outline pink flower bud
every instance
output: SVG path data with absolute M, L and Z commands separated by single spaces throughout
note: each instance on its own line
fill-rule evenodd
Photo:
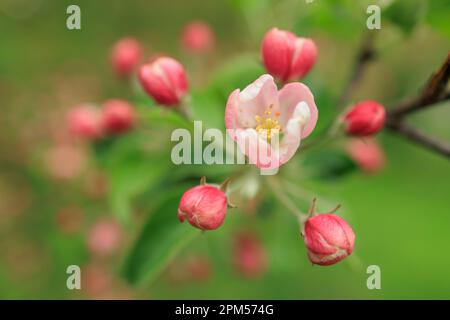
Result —
M 262 275 L 266 271 L 268 262 L 266 253 L 265 249 L 259 239 L 255 237 L 252 233 L 244 232 L 237 235 L 235 242 L 234 251 L 234 263 L 237 269 L 243 276 L 248 277 L 257 277 Z
M 103 105 L 102 113 L 103 117 L 103 123 L 105 130 L 109 133 L 114 134 L 118 134 L 123 133 L 127 131 L 133 126 L 135 120 L 134 109 L 127 101 L 116 99 L 106 101 Z
M 183 30 L 181 39 L 183 48 L 188 52 L 195 53 L 202 53 L 206 52 L 212 48 L 214 44 L 214 34 L 209 25 L 201 21 L 195 21 L 186 25 Z
M 90 139 L 95 139 L 99 138 L 102 134 L 103 128 L 101 118 L 99 111 L 95 108 L 91 106 L 86 105 L 82 105 L 74 108 L 70 112 L 68 116 L 68 124 L 70 132 L 75 136 L 78 137 Z
M 142 66 L 139 71 L 139 75 L 140 83 L 148 94 L 158 103 L 165 106 L 171 106 L 179 104 L 181 100 L 186 93 L 188 88 L 186 73 L 182 65 L 174 59 L 169 57 L 159 57 L 152 62 Z
M 274 28 L 265 34 L 262 44 L 262 57 L 264 65 L 269 73 L 285 82 L 291 80 L 304 77 L 308 73 L 315 63 L 317 56 L 317 49 L 314 41 L 308 38 L 301 38 L 290 32 Z
M 384 125 L 385 119 L 385 110 L 383 106 L 375 101 L 370 100 L 366 100 L 358 103 L 351 108 L 346 114 L 344 120 L 346 127 L 346 131 L 348 135 L 366 136 L 374 134 L 381 130 Z
M 95 223 L 89 232 L 87 242 L 88 247 L 91 252 L 97 255 L 102 256 L 107 256 L 111 254 L 118 249 L 121 243 L 123 236 L 122 228 L 115 220 L 108 218 L 102 218 Z
M 319 214 L 310 218 L 305 222 L 303 232 L 302 232 L 310 261 L 314 264 L 325 266 L 334 264 L 342 260 L 353 252 L 355 236 L 351 227 L 340 217 L 334 214 L 330 214 Z
M 225 217 L 227 209 L 227 197 L 225 193 L 217 187 L 210 185 L 199 185 L 186 191 L 181 198 L 178 209 L 178 217 L 181 223 L 186 219 L 193 226 L 203 230 L 214 230 L 221 226 Z
M 115 44 L 112 50 L 111 58 L 111 62 L 115 72 L 121 77 L 129 76 L 136 68 L 142 56 L 142 49 L 140 43 L 136 39 L 129 37 L 120 40 Z
M 351 139 L 347 145 L 347 151 L 349 155 L 362 171 L 369 174 L 376 173 L 383 169 L 385 164 L 385 155 L 382 149 L 374 139 Z

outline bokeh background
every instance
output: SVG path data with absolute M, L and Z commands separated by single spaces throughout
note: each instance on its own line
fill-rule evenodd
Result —
M 117 78 L 110 65 L 109 55 L 112 45 L 123 36 L 135 36 L 143 45 L 148 56 L 158 53 L 173 55 L 186 66 L 190 80 L 194 114 L 212 126 L 224 127 L 222 117 L 227 95 L 236 87 L 242 88 L 264 72 L 260 65 L 259 46 L 265 31 L 274 26 L 313 38 L 318 43 L 319 59 L 313 70 L 304 80 L 314 91 L 320 112 L 319 131 L 333 118 L 334 104 L 346 82 L 362 38 L 366 36 L 367 1 L 323 0 L 279 0 L 161 1 L 157 0 L 91 1 L 0 0 L 0 297 L 6 299 L 140 298 L 331 299 L 369 298 L 373 299 L 450 298 L 450 257 L 447 252 L 450 241 L 450 163 L 448 159 L 417 146 L 390 132 L 382 132 L 378 139 L 386 155 L 386 167 L 378 174 L 366 175 L 356 169 L 332 179 L 304 177 L 300 166 L 304 158 L 301 150 L 286 172 L 299 194 L 294 199 L 304 211 L 308 200 L 317 195 L 324 211 L 341 202 L 340 212 L 353 227 L 357 238 L 354 256 L 332 267 L 310 266 L 298 228 L 291 215 L 265 191 L 228 215 L 225 225 L 219 230 L 198 235 L 176 251 L 161 253 L 167 261 L 147 278 L 146 254 L 167 248 L 157 248 L 166 230 L 146 224 L 156 210 L 167 218 L 175 221 L 177 201 L 182 192 L 203 174 L 216 179 L 226 177 L 228 169 L 199 167 L 177 170 L 170 166 L 170 126 L 150 111 L 158 109 L 133 81 L 127 83 Z M 376 99 L 388 107 L 405 98 L 415 96 L 431 74 L 445 60 L 450 44 L 450 8 L 445 0 L 405 1 L 379 1 L 383 7 L 382 26 L 376 37 L 377 59 L 370 65 L 351 97 L 351 101 L 368 98 Z M 86 102 L 98 104 L 111 97 L 129 99 L 144 115 L 135 133 L 99 145 L 66 144 L 64 115 L 72 106 Z M 250 231 L 260 240 L 268 262 L 259 274 L 248 276 L 235 267 L 235 234 Z M 180 46 L 180 32 L 186 23 L 199 19 L 209 23 L 217 37 L 213 51 L 200 58 L 185 53 Z M 450 104 L 443 103 L 408 119 L 418 127 L 450 142 Z M 119 239 L 114 252 L 107 256 L 99 255 L 89 247 L 95 227 Z M 66 268 L 74 263 L 82 269 L 82 290 L 68 290 Z M 381 267 L 382 290 L 368 290 L 366 268 L 371 263 Z M 68 30 L 66 9 L 72 3 L 81 7 L 81 30 Z M 171 198 L 163 205 L 159 204 L 165 196 Z M 326 148 L 335 148 L 340 142 L 332 143 Z

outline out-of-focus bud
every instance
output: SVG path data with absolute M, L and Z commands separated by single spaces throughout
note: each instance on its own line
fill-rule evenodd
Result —
M 185 70 L 181 64 L 173 58 L 167 57 L 160 57 L 151 62 L 140 67 L 139 74 L 139 79 L 142 86 L 147 93 L 158 103 L 165 106 L 174 106 L 179 104 L 186 93 L 188 88 L 188 83 Z
M 87 105 L 83 105 L 74 108 L 69 112 L 68 119 L 69 130 L 74 136 L 89 139 L 96 139 L 102 136 L 103 130 L 102 121 L 100 113 L 95 107 Z
M 142 57 L 143 50 L 140 44 L 136 39 L 129 37 L 120 40 L 115 44 L 112 50 L 111 57 L 111 62 L 115 72 L 121 77 L 130 76 L 137 67 Z
M 57 145 L 48 150 L 45 159 L 45 164 L 48 171 L 53 178 L 63 180 L 69 180 L 74 178 L 82 172 L 86 165 L 87 161 L 87 156 L 84 149 L 81 149 L 80 147 L 70 144 L 64 144 L 60 145 Z
M 209 51 L 214 45 L 214 34 L 212 30 L 209 25 L 204 22 L 200 21 L 194 21 L 186 25 L 183 29 L 181 40 L 183 48 L 185 51 L 193 53 L 203 53 Z
M 344 118 L 345 129 L 347 134 L 351 135 L 360 136 L 366 136 L 375 134 L 383 128 L 385 121 L 385 110 L 383 106 L 377 102 L 371 100 L 367 100 L 358 103 L 353 106 L 346 114 Z
M 104 294 L 109 291 L 113 289 L 113 279 L 111 274 L 109 270 L 99 263 L 91 263 L 83 267 L 81 272 L 82 276 L 82 283 L 81 287 L 83 291 L 89 298 L 94 299 L 98 299 Z
M 251 233 L 247 232 L 242 232 L 236 236 L 234 247 L 234 263 L 236 268 L 239 273 L 246 277 L 251 278 L 257 277 L 262 275 L 266 271 L 268 262 L 268 258 L 265 249 L 260 241 L 256 236 Z
M 125 132 L 132 128 L 134 124 L 135 118 L 134 110 L 132 106 L 126 101 L 118 99 L 113 99 L 106 101 L 103 105 L 102 113 L 103 119 L 103 125 L 106 132 L 113 134 L 120 134 Z
M 325 266 L 331 265 L 340 261 L 352 253 L 354 248 L 355 236 L 353 231 L 346 221 L 337 215 L 331 213 L 317 214 L 313 213 L 311 217 L 305 222 L 302 233 L 310 261 L 314 264 Z
M 274 28 L 267 32 L 263 40 L 261 49 L 263 62 L 268 72 L 269 73 L 285 82 L 291 80 L 304 77 L 312 68 L 317 58 L 317 48 L 313 40 L 308 38 L 301 38 L 290 32 Z
M 351 139 L 348 143 L 346 147 L 347 151 L 349 155 L 352 159 L 359 167 L 362 171 L 370 174 L 379 172 L 384 168 L 385 164 L 385 155 L 382 149 L 376 141 L 376 140 L 367 138 L 363 140 L 359 139 Z
M 94 254 L 101 256 L 106 256 L 110 255 L 116 251 L 120 246 L 121 242 L 123 238 L 123 232 L 120 224 L 116 221 L 110 218 L 101 218 L 94 224 L 89 232 L 87 240 L 87 245 L 90 251 Z
M 204 179 L 202 177 L 201 184 L 186 191 L 180 199 L 177 216 L 182 223 L 186 218 L 190 224 L 195 227 L 204 230 L 214 230 L 221 226 L 224 220 L 227 211 L 228 201 L 226 193 L 226 187 L 228 183 L 228 180 L 220 187 L 212 185 L 207 185 Z
M 185 267 L 186 267 L 188 274 L 190 280 L 197 281 L 206 281 L 210 276 L 212 271 L 212 267 L 210 261 L 207 256 L 203 256 L 197 255 L 199 256 L 191 256 L 187 258 Z
M 84 215 L 80 208 L 73 206 L 67 206 L 69 207 L 64 207 L 60 209 L 57 213 L 55 217 L 55 222 L 57 226 L 60 231 L 66 234 L 74 234 L 80 231 L 83 225 L 84 219 Z

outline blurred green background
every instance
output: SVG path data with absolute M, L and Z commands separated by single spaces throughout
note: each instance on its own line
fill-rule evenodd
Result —
M 235 88 L 242 88 L 264 72 L 259 63 L 259 44 L 265 32 L 275 26 L 312 38 L 318 43 L 319 61 L 304 81 L 313 89 L 320 113 L 318 132 L 333 118 L 334 101 L 346 83 L 357 50 L 366 32 L 366 6 L 374 1 L 316 0 L 310 2 L 298 0 L 161 1 L 157 0 L 95 1 L 0 0 L 0 298 L 63 298 L 172 298 L 295 299 L 366 298 L 375 299 L 450 299 L 450 256 L 446 254 L 450 241 L 450 162 L 446 158 L 423 149 L 389 132 L 381 132 L 379 139 L 387 158 L 386 168 L 380 173 L 368 176 L 356 171 L 335 179 L 315 179 L 296 175 L 304 156 L 302 150 L 285 170 L 293 183 L 318 197 L 324 211 L 339 203 L 343 205 L 339 213 L 349 221 L 356 234 L 355 256 L 331 267 L 310 266 L 298 228 L 291 215 L 266 192 L 261 194 L 252 215 L 243 207 L 229 213 L 225 225 L 219 230 L 198 235 L 162 267 L 161 271 L 133 286 L 134 274 L 146 271 L 143 255 L 154 249 L 165 232 L 143 227 L 156 210 L 175 220 L 177 202 L 182 192 L 203 174 L 218 182 L 234 168 L 199 167 L 174 170 L 170 165 L 170 126 L 155 118 L 153 103 L 138 90 L 135 83 L 127 84 L 116 78 L 109 64 L 109 53 L 114 42 L 125 36 L 134 36 L 144 45 L 147 54 L 164 53 L 174 56 L 186 65 L 190 79 L 194 114 L 212 126 L 224 127 L 222 117 L 227 95 Z M 368 98 L 376 99 L 388 107 L 405 98 L 415 96 L 431 74 L 445 60 L 450 44 L 450 8 L 445 0 L 411 1 L 382 1 L 382 27 L 376 38 L 377 59 L 372 63 L 351 97 L 351 101 Z M 51 151 L 60 141 L 61 117 L 71 106 L 85 102 L 99 103 L 111 97 L 130 99 L 146 116 L 135 133 L 93 147 L 85 146 L 69 156 L 84 164 L 81 172 L 69 179 L 56 178 L 51 166 L 67 160 L 49 160 Z M 261 276 L 247 279 L 233 268 L 233 234 L 249 229 L 261 239 L 268 256 L 268 268 Z M 122 222 L 123 234 L 120 248 L 112 257 L 94 257 L 85 245 L 90 229 L 98 218 L 113 216 Z M 180 48 L 179 33 L 186 23 L 198 19 L 206 21 L 214 30 L 217 42 L 214 52 L 201 59 L 187 55 Z M 443 103 L 408 119 L 420 128 L 450 142 L 450 105 Z M 72 264 L 90 266 L 96 280 L 109 275 L 107 290 L 100 294 L 66 289 L 66 267 Z M 182 258 L 198 256 L 208 259 L 207 276 L 193 279 L 170 271 L 186 268 Z M 77 3 L 81 9 L 81 30 L 67 30 L 66 25 L 66 7 Z M 381 267 L 381 290 L 368 290 L 366 268 L 373 264 Z M 294 198 L 303 210 L 307 210 L 307 198 Z M 129 253 L 139 237 L 142 243 L 134 255 Z M 160 205 L 166 196 L 172 197 L 168 205 Z M 339 142 L 323 148 L 339 147 Z

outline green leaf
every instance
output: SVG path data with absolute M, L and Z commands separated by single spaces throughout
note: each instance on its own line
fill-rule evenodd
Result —
M 357 168 L 355 164 L 346 153 L 340 150 L 326 149 L 328 150 L 322 150 L 314 153 L 305 158 L 303 164 L 311 177 L 322 180 L 335 180 L 343 177 L 354 171 Z
M 124 275 L 129 283 L 135 285 L 144 282 L 151 282 L 160 274 L 175 255 L 196 236 L 200 234 L 200 231 L 194 228 L 187 223 L 180 223 L 176 216 L 179 199 L 186 188 L 176 190 L 166 197 L 152 212 L 139 237 L 130 252 L 125 262 L 124 269 Z
M 148 139 L 147 135 L 137 133 L 117 138 L 113 143 L 108 145 L 107 153 L 102 157 L 103 161 L 102 163 L 109 179 L 109 186 L 108 201 L 113 214 L 124 223 L 128 222 L 130 217 L 132 200 L 141 193 L 158 183 L 165 175 L 171 166 L 170 157 L 167 148 L 159 149 L 156 151 L 146 150 L 144 145 Z M 167 147 L 171 144 L 167 143 Z
M 446 1 L 428 1 L 428 8 L 426 18 L 427 23 L 440 32 L 446 36 L 450 38 L 450 22 L 448 9 L 449 5 Z
M 418 23 L 424 16 L 426 9 L 426 2 L 423 0 L 394 0 L 382 13 L 382 19 L 385 18 L 397 26 L 406 34 L 410 34 Z

